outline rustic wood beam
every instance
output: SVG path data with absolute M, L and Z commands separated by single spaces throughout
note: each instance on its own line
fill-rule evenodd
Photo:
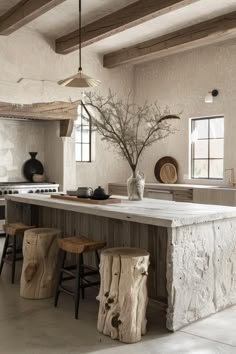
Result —
M 8 35 L 17 30 L 28 23 L 67 0 L 22 0 L 0 17 L 0 35 Z
M 195 3 L 200 0 L 139 0 L 113 13 L 87 25 L 82 28 L 82 46 L 87 46 L 102 39 L 106 38 L 154 18 L 182 7 Z M 76 30 L 56 40 L 56 52 L 60 54 L 67 54 L 78 49 L 79 45 L 79 30 Z
M 221 41 L 236 36 L 236 12 L 232 12 L 222 16 L 176 31 L 166 35 L 149 40 L 121 50 L 110 53 L 104 56 L 103 63 L 105 68 L 112 68 L 129 63 L 136 63 L 173 54 L 190 49 L 205 45 L 207 45 Z
M 14 104 L 10 103 L 0 102 L 0 118 L 19 119 L 46 120 L 50 121 L 55 120 L 59 121 L 66 120 L 75 120 L 77 117 L 77 108 L 80 103 L 80 100 L 72 102 L 52 102 L 44 103 L 22 104 L 24 105 L 18 104 Z

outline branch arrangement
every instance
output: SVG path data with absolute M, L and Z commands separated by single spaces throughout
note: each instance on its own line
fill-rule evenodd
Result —
M 121 156 L 127 160 L 133 172 L 135 172 L 138 164 L 139 159 L 145 148 L 150 146 L 157 141 L 166 137 L 175 130 L 171 128 L 171 120 L 180 118 L 176 115 L 170 114 L 168 108 L 163 111 L 158 107 L 157 103 L 150 104 L 146 103 L 141 106 L 131 103 L 129 96 L 126 101 L 119 99 L 110 91 L 106 98 L 95 93 L 85 93 L 85 104 L 90 114 L 93 128 L 99 132 L 104 140 L 110 143 Z

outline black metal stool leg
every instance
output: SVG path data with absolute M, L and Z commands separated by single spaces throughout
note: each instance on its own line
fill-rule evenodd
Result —
M 100 257 L 98 252 L 96 249 L 95 253 L 96 257 L 96 264 L 99 271 L 100 261 Z
M 80 285 L 82 297 L 83 300 L 85 297 L 85 290 L 83 286 L 84 269 L 84 267 L 83 269 L 84 261 L 83 254 L 80 254 L 79 256 L 80 272 Z
M 13 285 L 14 283 L 15 277 L 15 273 L 16 257 L 16 246 L 17 236 L 15 236 L 17 235 L 13 236 L 13 240 L 12 253 L 12 274 L 11 281 Z
M 58 303 L 59 296 L 60 292 L 60 286 L 62 282 L 63 276 L 63 270 L 66 257 L 66 252 L 62 250 L 59 250 L 59 274 L 57 283 L 55 296 L 54 301 L 54 306 L 57 307 Z
M 0 269 L 0 273 L 1 275 L 4 263 L 4 259 L 6 256 L 8 246 L 9 242 L 9 236 L 10 235 L 6 234 L 6 237 L 3 250 L 1 260 Z
M 81 254 L 80 254 L 76 256 L 76 261 L 77 265 L 76 270 L 76 276 L 75 293 L 75 319 L 78 319 L 79 308 L 80 296 L 80 268 L 81 258 Z

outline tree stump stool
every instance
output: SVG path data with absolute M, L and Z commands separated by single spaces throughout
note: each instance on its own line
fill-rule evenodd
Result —
M 146 333 L 146 309 L 148 300 L 147 293 L 147 280 L 149 261 L 149 253 L 145 250 L 133 248 L 112 248 L 102 251 L 101 255 L 100 268 L 101 284 L 99 294 L 97 298 L 100 302 L 97 326 L 98 331 L 113 338 L 125 343 L 134 343 L 141 340 L 141 336 Z
M 23 247 L 23 254 L 24 258 L 21 279 L 20 295 L 24 298 L 31 299 L 42 299 L 52 297 L 55 289 L 57 261 L 57 257 L 59 249 L 57 240 L 61 235 L 61 230 L 50 228 L 36 228 L 25 232 Z

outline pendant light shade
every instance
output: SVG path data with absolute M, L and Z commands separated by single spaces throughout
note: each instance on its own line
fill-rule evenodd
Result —
M 79 68 L 77 73 L 65 79 L 58 81 L 58 84 L 65 87 L 83 88 L 90 87 L 95 87 L 100 84 L 100 81 L 92 78 L 82 73 L 82 60 L 81 56 L 82 46 L 81 35 L 82 31 L 81 30 L 82 26 L 81 15 L 82 14 L 81 7 L 81 0 L 79 0 Z
M 62 86 L 69 87 L 85 88 L 86 87 L 95 87 L 100 84 L 100 81 L 93 79 L 79 71 L 78 73 L 72 76 L 62 80 L 58 81 L 58 84 Z

